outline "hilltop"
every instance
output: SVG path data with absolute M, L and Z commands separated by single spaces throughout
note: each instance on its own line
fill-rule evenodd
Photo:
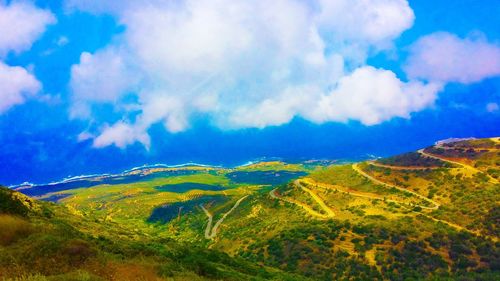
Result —
M 13 277 L 32 274 L 72 276 L 99 278 L 106 280 L 162 279 L 181 280 L 412 280 L 492 280 L 500 278 L 499 226 L 500 220 L 500 142 L 498 138 L 484 139 L 450 140 L 421 150 L 392 157 L 357 163 L 323 166 L 321 162 L 307 161 L 302 163 L 264 162 L 233 168 L 197 166 L 171 167 L 154 167 L 132 170 L 122 174 L 80 178 L 49 185 L 20 187 L 17 192 L 1 189 L 10 207 L 0 210 L 5 224 L 22 225 L 19 232 L 10 235 L 16 238 L 1 246 L 0 277 Z M 113 274 L 102 269 L 111 266 Z

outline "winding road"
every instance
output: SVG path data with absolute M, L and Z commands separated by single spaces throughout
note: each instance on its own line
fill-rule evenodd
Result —
M 427 157 L 457 165 L 467 170 L 470 170 L 476 173 L 480 173 L 484 174 L 489 178 L 491 182 L 499 184 L 499 181 L 488 174 L 470 165 L 469 165 L 459 162 L 451 160 L 431 154 L 427 152 L 426 153 L 424 149 L 421 149 L 417 152 L 426 157 Z
M 378 200 L 400 204 L 406 204 L 406 203 L 399 201 L 385 198 L 384 196 L 378 195 L 374 195 L 370 193 L 365 193 L 357 191 L 351 190 L 347 188 L 341 186 L 328 184 L 319 182 L 317 182 L 309 178 L 305 178 L 303 179 L 299 180 L 306 183 L 307 184 L 319 187 L 325 189 L 335 191 L 349 195 L 362 198 Z M 416 205 L 414 206 L 418 206 L 420 205 Z
M 233 212 L 240 204 L 243 200 L 249 196 L 250 195 L 246 195 L 239 199 L 229 211 L 225 213 L 224 214 L 215 224 L 212 229 L 213 217 L 213 215 L 202 205 L 200 205 L 200 206 L 207 216 L 208 218 L 207 226 L 205 230 L 205 238 L 208 239 L 213 239 L 216 237 L 218 229 L 227 216 Z
M 309 214 L 314 217 L 321 219 L 327 219 L 331 218 L 331 216 L 320 213 L 316 211 L 306 204 L 296 200 L 282 197 L 276 195 L 276 189 L 271 190 L 269 194 L 270 194 L 271 198 L 281 200 L 298 206 L 302 208 Z
M 333 217 L 335 216 L 335 212 L 317 195 L 314 191 L 308 188 L 301 184 L 302 183 L 298 180 L 297 180 L 293 183 L 298 186 L 303 190 L 310 194 L 311 196 L 320 206 L 327 214 L 328 217 Z
M 419 206 L 423 209 L 427 209 L 432 210 L 438 209 L 440 205 L 437 202 L 412 191 L 404 189 L 400 187 L 391 184 L 385 183 L 379 180 L 372 177 L 359 168 L 358 164 L 352 164 L 353 169 L 361 175 L 371 180 L 376 183 L 391 187 L 397 188 L 399 190 L 407 192 L 415 195 L 435 205 L 432 207 Z M 496 242 L 498 241 L 498 238 L 483 234 L 477 231 L 471 230 L 459 225 L 448 221 L 435 218 L 427 214 L 413 210 L 412 211 L 421 215 L 436 222 L 441 222 L 460 231 L 465 231 L 472 234 L 479 236 L 486 237 Z M 441 159 L 445 161 L 447 160 Z
M 418 197 L 423 200 L 433 205 L 432 207 L 428 207 L 419 205 L 416 205 L 423 209 L 434 210 L 438 209 L 440 205 L 439 203 L 420 194 L 410 190 L 391 184 L 383 182 L 373 177 L 365 172 L 360 168 L 358 163 L 352 165 L 353 170 L 354 170 L 359 174 L 377 184 L 385 186 L 390 188 L 394 188 L 400 191 L 411 194 Z
M 384 168 L 387 168 L 395 170 L 419 170 L 438 169 L 443 167 L 431 166 L 433 167 L 427 167 L 409 166 L 398 166 L 388 165 L 376 162 L 377 161 L 367 161 L 367 163 L 373 166 Z
M 381 196 L 373 195 L 368 194 L 354 191 L 347 191 L 336 186 L 328 184 L 317 182 L 309 178 L 299 180 L 308 184 L 313 185 L 322 188 L 336 191 L 353 196 L 365 198 L 370 199 L 375 199 L 384 200 L 384 198 L 386 202 L 391 202 L 400 204 L 403 207 L 407 209 L 404 205 L 405 203 L 396 200 L 386 199 Z M 497 241 L 497 238 L 488 236 L 487 235 L 483 235 L 477 231 L 473 231 L 468 229 L 464 227 L 450 222 L 445 220 L 438 219 L 421 212 L 416 211 L 410 208 L 409 210 L 414 212 L 436 222 L 444 223 L 445 224 L 460 231 L 465 231 L 472 234 L 476 235 L 490 238 L 494 241 Z M 429 208 L 427 207 L 419 206 L 422 208 Z
M 201 204 L 200 205 L 200 206 L 205 213 L 208 218 L 208 222 L 205 231 L 205 238 L 208 239 L 212 239 L 211 234 L 212 225 L 213 217 L 211 213 Z

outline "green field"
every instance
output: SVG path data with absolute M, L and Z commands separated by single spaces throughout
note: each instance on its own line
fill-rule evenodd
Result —
M 58 201 L 54 203 L 36 200 L 6 189 L 1 189 L 0 242 L 0 279 L 13 280 L 498 280 L 500 276 L 499 228 L 500 218 L 500 186 L 498 179 L 500 156 L 496 139 L 447 144 L 372 162 L 326 166 L 306 163 L 263 162 L 231 169 L 221 168 L 191 167 L 178 168 L 181 172 L 163 169 L 147 169 L 120 176 L 114 185 L 112 178 L 102 185 L 98 180 L 92 184 L 41 194 L 35 199 Z

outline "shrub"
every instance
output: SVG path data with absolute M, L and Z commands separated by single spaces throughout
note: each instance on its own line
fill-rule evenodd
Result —
M 95 256 L 95 250 L 91 247 L 89 243 L 85 241 L 77 239 L 75 239 L 67 242 L 65 246 L 62 251 L 68 258 L 69 263 L 73 265 L 77 265 L 82 263 L 86 261 L 89 257 Z
M 13 192 L 13 191 L 6 188 L 0 186 L 0 213 L 4 213 L 17 215 L 22 216 L 27 216 L 29 209 L 20 201 L 12 196 Z
M 10 215 L 0 214 L 0 245 L 6 246 L 16 241 L 29 235 L 33 232 L 33 228 L 31 224 L 25 220 L 19 217 L 12 216 Z

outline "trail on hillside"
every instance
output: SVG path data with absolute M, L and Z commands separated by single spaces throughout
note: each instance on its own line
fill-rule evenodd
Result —
M 470 165 L 459 162 L 435 155 L 424 151 L 424 149 L 421 149 L 417 151 L 417 152 L 426 157 L 435 159 L 457 165 L 467 170 L 473 171 L 473 172 L 477 173 L 481 173 L 485 175 L 489 178 L 491 182 L 495 183 L 499 183 L 499 181 L 487 173 L 480 170 Z
M 298 180 L 297 180 L 293 183 L 298 186 L 303 190 L 310 194 L 311 196 L 320 206 L 327 214 L 327 216 L 332 217 L 336 216 L 335 215 L 335 212 L 317 195 L 314 191 L 302 185 L 300 181 Z
M 438 169 L 443 167 L 434 166 L 430 167 L 406 166 L 396 166 L 383 164 L 375 161 L 367 161 L 367 163 L 374 166 L 383 168 L 387 168 L 395 170 L 417 170 Z
M 428 209 L 433 210 L 437 209 L 440 205 L 436 202 L 419 194 L 412 191 L 408 190 L 402 188 L 391 184 L 385 183 L 379 180 L 372 177 L 359 168 L 358 164 L 353 164 L 352 166 L 354 170 L 360 174 L 376 183 L 384 185 L 389 187 L 393 187 L 403 191 L 411 193 L 421 198 L 427 199 L 426 201 L 433 203 L 436 206 L 430 207 L 418 206 L 424 209 Z M 458 230 L 459 231 L 465 231 L 472 234 L 489 238 L 496 242 L 498 238 L 483 234 L 478 231 L 474 231 L 466 228 L 457 224 L 444 220 L 435 218 L 427 214 L 418 211 L 410 210 L 424 216 L 436 222 L 440 222 L 445 224 Z
M 432 207 L 421 206 L 419 205 L 422 209 L 434 210 L 438 209 L 440 205 L 439 203 L 420 194 L 410 190 L 391 184 L 383 182 L 373 177 L 365 172 L 361 169 L 359 167 L 357 163 L 352 165 L 353 170 L 354 170 L 359 174 L 377 184 L 385 186 L 390 188 L 394 188 L 400 191 L 411 194 L 418 197 L 423 200 L 433 205 Z
M 200 206 L 207 216 L 208 218 L 208 222 L 205 230 L 205 234 L 204 234 L 206 239 L 211 239 L 211 235 L 210 234 L 212 227 L 213 216 L 212 215 L 203 205 L 204 204 L 200 204 Z
M 463 168 L 471 170 L 478 173 L 482 173 L 483 172 L 479 170 L 474 167 L 471 166 L 457 161 L 452 160 L 442 157 L 434 155 L 424 151 L 424 149 L 421 149 L 416 152 L 420 153 L 420 154 L 425 157 L 434 159 L 457 165 Z
M 402 205 L 403 204 L 408 204 L 406 203 L 401 201 L 390 199 L 388 199 L 381 195 L 375 195 L 371 193 L 368 193 L 351 190 L 345 187 L 337 185 L 333 185 L 319 182 L 317 182 L 309 178 L 306 178 L 299 180 L 306 183 L 307 184 L 334 191 L 357 197 L 365 198 L 369 199 L 378 200 L 395 203 Z M 421 207 L 420 205 L 416 204 L 414 205 L 417 206 Z
M 208 217 L 208 221 L 207 226 L 205 230 L 205 238 L 208 239 L 213 239 L 216 237 L 218 229 L 223 222 L 229 214 L 231 214 L 240 204 L 243 200 L 249 196 L 250 195 L 246 195 L 239 199 L 229 211 L 223 214 L 223 215 L 215 224 L 212 229 L 213 215 L 202 205 L 200 205 L 200 206 Z
M 302 208 L 309 214 L 314 217 L 316 217 L 320 219 L 328 219 L 331 217 L 330 216 L 323 214 L 320 213 L 314 210 L 309 206 L 306 204 L 296 200 L 288 198 L 281 197 L 276 195 L 275 191 L 276 193 L 277 188 L 272 190 L 269 194 L 270 194 L 271 198 L 284 201 L 285 202 L 296 205 Z
M 211 237 L 213 238 L 217 235 L 217 231 L 219 227 L 227 216 L 235 210 L 243 200 L 249 196 L 250 195 L 246 195 L 238 200 L 232 208 L 227 212 L 217 221 L 212 230 Z
M 477 231 L 473 231 L 466 228 L 462 226 L 452 223 L 448 221 L 435 218 L 424 213 L 415 211 L 407 208 L 403 205 L 406 203 L 400 201 L 388 199 L 378 195 L 372 195 L 365 193 L 354 191 L 347 191 L 346 192 L 347 188 L 335 185 L 326 184 L 326 183 L 317 182 L 309 178 L 305 178 L 300 180 L 306 183 L 312 185 L 322 188 L 332 190 L 346 194 L 352 196 L 365 198 L 369 199 L 373 199 L 384 200 L 387 202 L 399 203 L 403 207 L 407 209 L 423 216 L 434 221 L 443 223 L 460 231 L 465 231 L 475 235 L 489 237 L 494 241 L 498 240 L 496 238 L 484 235 Z
M 445 220 L 439 219 L 438 219 L 427 214 L 425 214 L 421 212 L 414 211 L 414 212 L 434 221 L 437 222 L 443 223 L 459 231 L 464 231 L 474 235 L 483 237 L 488 238 L 495 242 L 498 242 L 498 237 L 492 236 L 486 234 L 482 234 L 481 232 L 469 229 L 454 223 Z

